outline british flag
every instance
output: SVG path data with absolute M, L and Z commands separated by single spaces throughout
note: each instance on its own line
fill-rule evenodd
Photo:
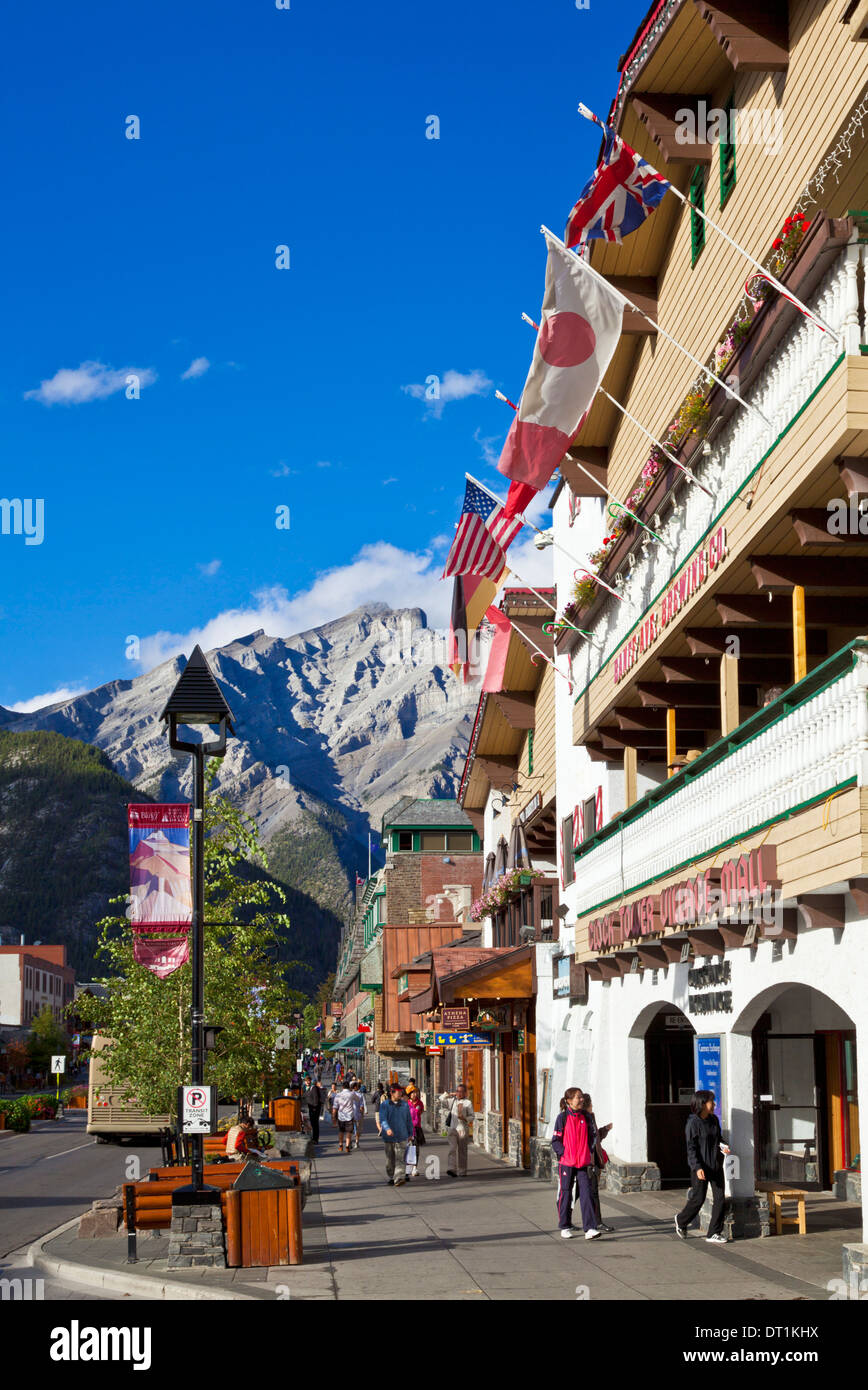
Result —
M 620 243 L 625 236 L 637 229 L 656 208 L 671 184 L 623 141 L 613 128 L 592 117 L 604 130 L 605 143 L 601 161 L 570 213 L 564 240 L 569 248 L 593 238 Z
M 461 575 L 474 575 L 495 580 L 504 569 L 505 559 L 504 552 L 521 528 L 522 520 L 471 479 L 467 478 L 462 512 L 445 566 L 443 578 Z

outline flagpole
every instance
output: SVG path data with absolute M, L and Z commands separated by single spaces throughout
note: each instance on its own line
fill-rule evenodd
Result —
M 562 239 L 542 224 L 540 231 L 551 238 L 558 246 L 596 280 L 600 283 L 626 307 L 630 308 L 654 327 L 655 331 L 674 345 L 698 367 L 724 389 L 728 395 L 746 409 L 759 416 L 767 427 L 772 428 L 772 422 L 755 406 L 745 400 L 730 386 L 682 344 L 664 329 L 648 314 L 619 291 L 587 262 L 566 246 Z
M 602 386 L 597 389 L 656 446 L 665 456 L 671 462 L 686 475 L 690 482 L 699 487 L 712 501 L 715 495 L 704 485 L 699 480 L 687 466 L 683 464 L 660 442 L 622 405 L 607 391 Z
M 371 833 L 369 829 L 368 838 L 368 878 L 370 881 L 371 875 Z
M 597 390 L 602 394 L 622 413 L 635 424 L 646 437 L 679 469 L 688 477 L 690 481 L 698 486 L 713 500 L 713 494 L 695 476 L 690 469 L 683 464 L 661 443 L 622 405 L 601 386 Z M 539 333 L 539 325 L 522 311 L 521 318 Z
M 471 475 L 465 474 L 466 478 L 478 487 L 502 507 L 506 505 L 504 501 L 490 490 L 487 486 Z M 571 563 L 583 568 L 587 561 L 583 562 L 579 560 L 552 538 L 552 546 L 569 559 Z M 540 535 L 546 534 L 522 513 L 521 518 L 522 522 Z M 601 580 L 596 581 L 619 601 L 623 602 L 623 596 Z
M 508 614 L 505 615 L 511 626 L 516 632 L 522 640 L 526 641 L 552 668 L 555 672 L 568 682 L 571 692 L 572 690 L 572 682 L 566 674 L 560 671 L 556 664 L 541 650 L 525 632 L 515 624 Z M 531 656 L 532 663 L 536 664 L 533 660 Z
M 672 554 L 671 547 L 659 535 L 624 504 L 615 499 L 605 486 L 597 480 L 575 460 L 572 461 L 589 477 L 596 487 L 600 487 L 609 499 L 611 504 L 620 508 L 629 515 L 642 527 L 652 535 L 664 549 L 668 550 Z M 503 400 L 508 404 L 517 412 L 519 408 L 499 391 L 495 391 L 496 398 Z
M 669 190 L 686 206 L 699 216 L 716 231 L 735 249 L 765 278 L 776 288 L 794 303 L 798 308 L 824 332 L 829 332 L 837 342 L 841 341 L 840 336 L 819 314 L 809 308 L 781 284 L 763 265 L 741 246 L 701 209 L 693 203 L 676 187 L 672 181 L 668 180 Z M 583 103 L 579 103 L 578 112 L 585 118 L 605 128 L 604 123 L 587 107 Z

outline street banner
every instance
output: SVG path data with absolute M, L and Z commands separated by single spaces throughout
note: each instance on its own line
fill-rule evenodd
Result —
M 190 808 L 188 804 L 150 805 L 134 804 L 128 806 L 129 844 L 131 884 L 131 922 L 138 930 L 163 932 L 168 928 L 189 928 L 192 918 L 192 899 L 190 861 Z
M 147 938 L 138 929 L 133 927 L 134 938 L 133 942 L 135 962 L 143 965 L 159 979 L 165 979 L 189 960 L 189 934 Z
M 438 1031 L 428 1031 L 415 1034 L 417 1046 L 453 1047 L 491 1047 L 494 1041 L 490 1038 L 482 1037 L 470 1032 L 449 1033 Z

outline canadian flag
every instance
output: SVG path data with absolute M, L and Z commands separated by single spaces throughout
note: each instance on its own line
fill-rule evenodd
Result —
M 611 287 L 593 273 L 550 232 L 545 231 L 548 253 L 545 290 L 538 336 L 527 380 L 498 464 L 499 471 L 511 480 L 540 489 L 545 486 L 565 455 L 588 410 L 614 352 L 622 329 L 623 301 Z

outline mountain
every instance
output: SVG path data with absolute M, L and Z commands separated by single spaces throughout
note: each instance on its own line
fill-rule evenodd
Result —
M 463 685 L 446 669 L 438 639 L 420 609 L 392 610 L 381 604 L 368 604 L 342 618 L 288 638 L 272 638 L 260 630 L 206 654 L 233 711 L 235 734 L 219 767 L 217 786 L 256 821 L 268 852 L 271 875 L 342 920 L 351 908 L 356 871 L 367 872 L 367 830 L 378 830 L 381 815 L 402 796 L 453 796 L 457 789 L 479 690 Z M 24 716 L 0 711 L 4 733 L 48 731 L 95 745 L 138 794 L 165 801 L 191 799 L 190 758 L 172 753 L 159 716 L 185 663 L 178 657 L 141 676 L 109 683 L 91 692 Z

